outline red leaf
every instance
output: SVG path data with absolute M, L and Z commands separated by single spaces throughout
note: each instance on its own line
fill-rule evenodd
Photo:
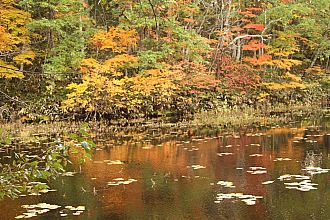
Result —
M 240 12 L 240 14 L 241 14 L 248 17 L 254 17 L 256 16 L 252 13 L 248 11 L 244 12 Z
M 248 23 L 252 21 L 251 20 L 243 18 L 242 17 L 241 21 L 244 22 Z
M 244 30 L 244 29 L 239 27 L 236 27 L 232 28 L 233 33 L 234 32 L 238 32 Z
M 260 31 L 264 30 L 264 28 L 265 28 L 263 24 L 248 24 L 246 25 L 242 28 L 249 29 L 254 29 Z
M 264 9 L 260 8 L 255 8 L 251 7 L 253 8 L 246 8 L 247 11 L 253 11 L 251 12 L 256 11 L 261 11 Z
M 265 45 L 264 44 L 260 42 L 255 40 L 251 40 L 247 45 L 243 45 L 242 48 L 243 50 L 254 51 L 259 50 L 257 49 L 265 48 Z

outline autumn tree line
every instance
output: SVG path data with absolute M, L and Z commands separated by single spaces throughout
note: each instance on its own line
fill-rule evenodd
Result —
M 0 0 L 0 118 L 5 119 L 29 118 L 47 120 L 59 118 L 132 118 L 190 114 L 203 109 L 220 108 L 224 105 L 229 106 L 252 106 L 256 108 L 275 105 L 316 104 L 329 100 L 330 80 L 329 76 L 330 56 L 330 1 L 318 0 L 119 0 Z

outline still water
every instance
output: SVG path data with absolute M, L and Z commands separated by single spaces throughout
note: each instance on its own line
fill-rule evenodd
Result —
M 330 129 L 327 123 L 298 123 L 290 126 L 259 129 L 243 129 L 239 131 L 218 131 L 183 128 L 168 131 L 164 129 L 152 129 L 142 132 L 123 132 L 102 130 L 96 134 L 97 149 L 91 160 L 80 166 L 75 157 L 72 158 L 73 164 L 69 169 L 72 173 L 62 177 L 51 183 L 51 188 L 57 190 L 38 196 L 26 196 L 14 200 L 6 199 L 0 202 L 0 220 L 12 219 L 28 211 L 25 205 L 44 203 L 61 206 L 31 219 L 233 219 L 237 220 L 278 219 L 330 219 L 330 157 Z M 72 211 L 70 207 L 83 207 L 81 212 Z

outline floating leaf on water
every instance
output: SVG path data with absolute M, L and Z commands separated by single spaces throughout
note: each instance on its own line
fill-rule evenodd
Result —
M 283 161 L 291 161 L 293 159 L 289 158 L 283 158 Z
M 251 199 L 242 199 L 244 200 L 240 200 L 246 203 L 248 205 L 255 205 L 256 203 L 256 201 Z
M 108 182 L 108 184 L 106 185 L 111 186 L 115 186 L 120 185 L 118 183 L 114 182 Z
M 218 180 L 217 185 L 225 186 L 223 187 L 230 188 L 235 188 L 234 184 L 232 183 L 234 182 L 226 181 L 219 181 Z
M 287 158 L 277 158 L 272 161 L 290 161 L 293 159 Z
M 122 181 L 117 183 L 127 185 L 131 183 L 130 181 Z
M 198 142 L 205 140 L 201 138 L 195 140 L 198 141 L 200 141 Z
M 297 190 L 305 192 L 310 191 L 312 189 L 306 188 L 301 188 L 297 187 Z
M 131 178 L 125 181 L 125 179 L 123 178 L 117 178 L 112 180 L 115 180 L 111 182 L 108 182 L 108 186 L 117 186 L 123 184 L 123 185 L 127 185 L 133 183 L 133 182 L 137 182 L 137 180 Z
M 36 207 L 44 209 L 57 209 L 61 207 L 62 206 L 47 204 L 49 203 L 38 203 Z
M 257 170 L 266 170 L 266 168 L 262 167 L 249 167 L 250 169 L 254 171 Z
M 35 212 L 26 212 L 22 214 L 24 214 L 26 216 L 24 217 L 28 216 L 32 216 L 30 217 L 37 216 Z
M 85 206 L 79 206 L 75 209 L 78 211 L 85 211 Z
M 14 218 L 16 219 L 20 219 L 25 218 L 25 215 L 19 215 Z
M 77 173 L 75 172 L 66 172 L 62 174 L 62 176 L 71 177 L 75 175 Z
M 286 180 L 288 179 L 291 179 L 292 177 L 293 176 L 289 174 L 285 174 L 283 175 L 282 175 L 279 177 L 277 178 L 281 181 Z
M 46 183 L 38 182 L 29 182 L 28 185 L 38 185 L 42 184 L 46 185 Z
M 287 186 L 284 188 L 291 189 L 298 189 L 298 187 L 296 186 Z
M 306 172 L 312 175 L 317 174 L 328 173 L 330 170 L 330 169 L 326 169 L 319 167 L 315 167 L 309 166 L 311 167 L 307 167 L 301 170 L 306 171 L 308 171 Z
M 300 182 L 300 185 L 307 185 L 312 186 L 316 186 L 319 184 L 307 182 Z
M 252 195 L 248 195 L 240 194 L 242 195 L 237 195 L 237 197 L 241 199 L 246 199 L 251 198 L 254 196 Z
M 38 191 L 41 193 L 45 193 L 58 191 L 54 189 L 43 189 Z
M 249 167 L 250 171 L 249 169 L 247 172 L 252 174 L 255 175 L 259 174 L 263 174 L 267 173 L 266 168 L 262 167 Z
M 40 196 L 42 194 L 38 193 L 31 193 L 27 195 L 31 196 Z
M 243 170 L 243 168 L 239 167 L 235 168 L 238 170 Z
M 291 175 L 291 177 L 293 177 L 297 180 L 305 180 L 308 181 L 306 180 L 311 181 L 310 178 L 310 176 L 298 175 Z
M 195 170 L 199 169 L 203 169 L 207 167 L 200 165 L 192 165 L 191 167 Z
M 149 149 L 152 149 L 152 146 L 145 146 L 141 148 L 147 150 Z
M 313 183 L 311 183 L 310 177 L 306 176 L 298 175 L 291 175 L 287 174 L 282 176 L 281 176 L 278 178 L 282 181 L 286 180 L 284 181 L 290 180 L 294 178 L 295 180 L 299 180 L 303 179 L 303 181 L 299 182 L 288 182 L 284 183 L 286 189 L 293 189 L 306 192 L 312 190 L 316 190 L 317 188 L 313 186 L 317 185 L 319 184 Z
M 118 160 L 112 160 L 114 161 L 110 161 L 106 164 L 111 165 L 119 165 L 124 164 L 122 161 Z
M 229 152 L 225 152 L 223 153 L 219 153 L 216 155 L 221 156 L 225 156 L 232 155 L 234 154 Z
M 264 155 L 260 154 L 252 154 L 248 156 L 252 157 L 262 157 Z
M 309 185 L 301 185 L 300 189 L 306 189 L 313 190 L 317 190 L 317 188 Z M 298 190 L 299 190 L 299 189 L 298 188 Z
M 49 209 L 43 209 L 38 211 L 37 210 L 38 214 L 42 214 L 50 211 Z
M 68 215 L 69 214 L 63 213 L 59 215 L 62 217 L 64 217 Z
M 254 171 L 250 174 L 255 175 L 266 174 L 267 172 L 268 171 L 256 170 L 258 171 Z
M 267 181 L 261 183 L 264 185 L 266 185 L 274 183 L 274 180 L 270 180 L 272 181 Z
M 230 193 L 226 194 L 222 193 L 218 193 L 216 199 L 215 204 L 216 203 L 220 203 L 220 202 L 221 201 L 225 199 L 232 199 L 237 198 L 244 202 L 248 205 L 255 205 L 257 200 L 258 199 L 262 199 L 263 197 L 261 196 L 245 195 L 242 193 Z M 217 201 L 219 201 L 219 202 L 216 202 Z
M 284 183 L 285 185 L 292 186 L 298 186 L 301 184 L 297 182 L 292 182 L 290 183 Z
M 282 161 L 284 159 L 282 158 L 277 158 L 272 161 Z

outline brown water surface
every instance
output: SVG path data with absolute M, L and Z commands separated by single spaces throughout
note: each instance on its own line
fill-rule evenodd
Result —
M 65 176 L 51 183 L 52 188 L 58 190 L 39 196 L 26 196 L 14 200 L 6 199 L 0 202 L 0 219 L 12 219 L 28 210 L 20 206 L 42 203 L 56 204 L 62 207 L 32 218 L 33 219 L 222 219 L 252 220 L 263 219 L 330 219 L 330 173 L 325 170 L 321 173 L 312 173 L 302 169 L 309 167 L 330 168 L 330 129 L 326 125 L 318 126 L 309 126 L 299 124 L 294 126 L 260 129 L 252 131 L 244 130 L 233 132 L 211 132 L 207 135 L 182 129 L 171 133 L 166 131 L 158 132 L 156 130 L 147 134 L 131 133 L 118 140 L 114 140 L 115 133 L 102 132 L 97 134 L 98 147 L 92 159 L 82 166 L 81 171 L 75 157 L 71 158 L 74 163 L 70 169 L 78 173 L 73 176 Z M 302 182 L 292 177 L 281 180 L 277 178 L 285 174 L 308 176 L 316 189 L 305 191 L 286 188 L 295 182 Z M 86 210 L 76 217 L 63 208 L 69 206 L 85 206 Z M 221 194 L 240 193 L 241 198 L 233 196 L 221 200 L 216 198 Z M 256 204 L 249 204 L 241 195 L 260 196 L 256 199 L 251 199 Z M 66 217 L 60 217 L 61 211 L 68 214 Z M 219 181 L 226 181 L 228 185 L 218 184 Z M 264 171 L 253 175 L 254 170 Z M 267 181 L 274 181 L 273 183 L 263 184 Z

